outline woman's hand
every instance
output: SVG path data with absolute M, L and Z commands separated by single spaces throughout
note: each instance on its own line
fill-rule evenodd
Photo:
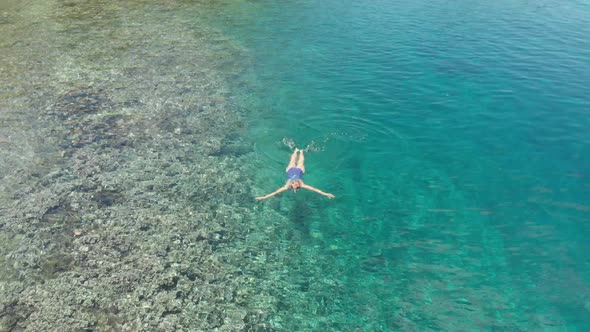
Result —
M 334 195 L 330 193 L 326 193 L 325 196 L 329 198 L 330 199 L 332 199 L 336 197 Z
M 257 202 L 258 201 L 263 200 L 269 197 L 265 196 L 262 196 L 260 197 L 256 197 Z

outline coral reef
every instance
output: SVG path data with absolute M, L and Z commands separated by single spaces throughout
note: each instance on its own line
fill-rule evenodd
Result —
M 2 153 L 2 188 L 0 222 L 0 331 L 261 331 L 270 328 L 265 320 L 270 304 L 258 300 L 253 279 L 234 263 L 243 261 L 245 252 L 236 246 L 248 233 L 252 216 L 249 171 L 243 162 L 251 148 L 242 139 L 243 122 L 231 103 L 225 75 L 234 75 L 241 69 L 232 66 L 223 75 L 216 66 L 233 61 L 240 49 L 198 21 L 196 14 L 204 5 L 187 11 L 183 4 L 51 2 L 47 7 L 16 8 L 13 16 L 25 16 L 51 27 L 50 31 L 31 31 L 35 26 L 26 26 L 28 46 L 4 44 L 3 57 L 15 65 L 5 69 L 1 108 L 18 110 L 14 126 L 0 128 L 5 148 Z M 16 19 L 11 31 L 21 30 Z M 52 44 L 45 42 L 50 32 Z

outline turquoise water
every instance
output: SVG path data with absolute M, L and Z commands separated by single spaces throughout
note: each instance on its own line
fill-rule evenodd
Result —
M 259 204 L 260 211 L 274 210 L 288 217 L 287 231 L 279 236 L 295 256 L 281 263 L 283 282 L 304 279 L 291 292 L 275 289 L 285 310 L 275 320 L 275 326 L 291 330 L 343 330 L 376 331 L 407 330 L 590 330 L 590 246 L 587 239 L 590 234 L 590 101 L 587 84 L 590 80 L 590 6 L 585 2 L 474 1 L 304 1 L 278 2 L 261 0 L 233 3 L 212 19 L 251 54 L 246 63 L 251 72 L 235 82 L 248 101 L 241 101 L 250 109 L 249 136 L 255 148 L 256 196 L 272 191 L 282 184 L 290 145 L 308 149 L 306 182 L 336 195 L 333 202 L 309 192 L 287 193 Z M 273 224 L 273 220 L 263 219 L 259 222 Z

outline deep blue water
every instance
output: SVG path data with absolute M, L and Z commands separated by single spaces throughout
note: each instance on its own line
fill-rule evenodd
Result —
M 322 301 L 311 291 L 293 296 L 293 314 L 285 313 L 282 327 L 293 330 L 460 330 L 590 330 L 590 94 L 590 4 L 582 1 L 364 1 L 305 0 L 282 2 L 261 0 L 233 3 L 215 21 L 252 55 L 245 64 L 250 70 L 242 92 L 251 98 L 250 138 L 256 147 L 257 195 L 273 191 L 283 183 L 290 142 L 308 150 L 306 182 L 338 196 L 333 202 L 312 193 L 288 193 L 261 203 L 264 208 L 285 212 L 300 237 L 285 238 L 304 257 L 310 254 L 322 275 L 305 276 L 311 280 L 327 279 L 339 283 L 338 291 L 324 290 L 331 302 L 323 311 L 310 312 L 304 304 Z M 301 267 L 284 263 L 291 274 L 301 273 Z

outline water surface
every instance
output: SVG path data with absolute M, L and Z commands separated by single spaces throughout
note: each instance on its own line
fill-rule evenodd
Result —
M 279 280 L 300 286 L 283 295 L 283 311 L 278 322 L 288 330 L 357 330 L 374 331 L 407 330 L 584 330 L 590 328 L 590 261 L 585 254 L 590 248 L 586 239 L 590 233 L 590 159 L 588 155 L 590 120 L 587 82 L 590 77 L 590 7 L 582 2 L 530 2 L 526 1 L 474 2 L 371 1 L 367 2 L 306 0 L 290 2 L 251 1 L 232 4 L 220 19 L 225 30 L 249 50 L 252 71 L 248 87 L 258 101 L 249 107 L 260 114 L 250 119 L 250 137 L 255 144 L 258 194 L 272 191 L 282 183 L 290 145 L 308 149 L 306 182 L 338 196 L 333 202 L 311 193 L 286 194 L 263 203 L 263 209 L 275 210 L 287 217 L 293 230 L 280 235 L 292 249 L 290 258 L 278 264 L 284 270 L 271 272 Z
M 588 238 L 590 231 L 590 116 L 587 83 L 590 79 L 590 8 L 585 2 L 471 1 L 315 1 L 272 2 L 267 0 L 202 3 L 183 1 L 3 1 L 0 11 L 0 330 L 267 331 L 349 331 L 590 330 L 590 266 Z M 333 201 L 309 192 L 287 193 L 260 203 L 253 198 L 282 186 L 291 146 L 307 149 L 305 182 L 337 195 Z

